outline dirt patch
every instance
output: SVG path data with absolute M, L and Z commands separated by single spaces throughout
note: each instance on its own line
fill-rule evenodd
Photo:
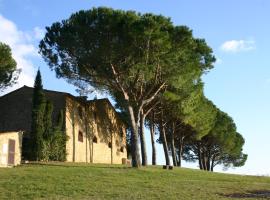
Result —
M 222 195 L 223 196 L 231 198 L 253 198 L 266 199 L 270 199 L 270 190 L 255 190 L 253 191 L 248 191 L 245 193 L 237 193 Z

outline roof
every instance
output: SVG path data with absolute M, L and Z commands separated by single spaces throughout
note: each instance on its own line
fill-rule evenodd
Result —
M 82 103 L 88 103 L 97 102 L 101 102 L 105 101 L 114 111 L 117 117 L 120 121 L 122 121 L 120 115 L 119 117 L 119 113 L 117 112 L 112 104 L 108 98 L 96 99 L 88 100 L 84 100 L 83 97 L 79 96 L 75 96 L 69 93 L 65 92 L 50 90 L 44 89 L 42 90 L 46 93 L 55 93 L 57 94 L 66 96 L 71 98 Z M 0 99 L 9 95 L 23 89 L 33 89 L 33 87 L 31 87 L 24 85 L 24 86 L 4 95 L 0 97 Z
M 0 135 L 12 133 L 23 133 L 23 131 L 19 130 L 14 131 L 16 130 L 12 131 L 8 131 L 0 132 Z
M 108 98 L 101 98 L 103 99 L 98 99 L 88 100 L 87 103 L 98 102 L 100 102 L 105 101 L 114 112 L 118 120 L 120 120 L 124 125 L 125 123 L 125 127 L 126 126 L 125 122 L 122 120 L 119 114 L 114 107 Z
M 50 90 L 44 89 L 42 90 L 46 93 L 54 93 L 68 96 L 72 98 L 74 98 L 78 100 L 80 97 L 77 97 L 69 93 L 65 92 Z M 33 89 L 35 88 L 31 87 L 25 85 L 17 89 L 2 96 L 0 96 L 0 98 L 2 98 L 10 95 L 11 94 L 23 89 Z

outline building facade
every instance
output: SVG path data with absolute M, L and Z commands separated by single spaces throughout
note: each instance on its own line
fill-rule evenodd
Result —
M 44 90 L 45 95 L 48 100 L 52 102 L 54 108 L 52 118 L 55 124 L 60 112 L 64 112 L 64 132 L 68 137 L 66 144 L 66 161 L 71 162 L 104 163 L 120 164 L 127 159 L 126 142 L 126 129 L 125 125 L 120 119 L 117 112 L 115 110 L 108 99 L 87 100 L 83 97 L 76 97 L 68 93 L 46 90 Z M 32 103 L 33 88 L 25 86 L 1 97 L 0 98 L 0 133 L 7 132 L 14 132 L 23 131 L 24 138 L 29 137 L 29 133 L 31 129 Z
M 4 167 L 13 166 L 19 165 L 21 162 L 22 142 L 22 135 L 23 133 L 19 131 L 20 132 L 6 132 L 0 133 L 0 167 Z

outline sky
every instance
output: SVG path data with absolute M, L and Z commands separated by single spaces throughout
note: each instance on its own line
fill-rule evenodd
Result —
M 205 84 L 205 94 L 214 104 L 233 118 L 239 131 L 244 137 L 246 141 L 243 151 L 249 155 L 245 166 L 227 170 L 226 173 L 232 173 L 256 175 L 270 175 L 270 58 L 270 28 L 269 24 L 270 14 L 270 0 L 206 0 L 202 1 L 194 0 L 172 0 L 168 1 L 162 0 L 136 0 L 132 1 L 120 0 L 59 0 L 55 1 L 49 0 L 0 0 L 0 41 L 9 44 L 12 49 L 13 56 L 22 70 L 18 84 L 0 94 L 4 94 L 24 85 L 32 86 L 37 69 L 40 68 L 42 75 L 44 87 L 48 89 L 63 91 L 76 95 L 75 88 L 64 81 L 56 78 L 55 73 L 51 71 L 38 53 L 38 43 L 43 38 L 46 26 L 50 26 L 52 23 L 66 19 L 73 13 L 80 10 L 86 10 L 95 7 L 104 6 L 117 9 L 132 10 L 143 13 L 149 12 L 170 17 L 175 25 L 185 25 L 191 28 L 195 37 L 204 38 L 213 51 L 217 60 L 214 68 L 203 77 Z M 158 145 L 158 164 L 164 164 L 164 157 L 161 145 Z M 149 158 L 151 162 L 151 152 L 149 138 L 147 137 Z M 197 167 L 197 164 L 184 163 L 183 167 Z M 222 167 L 218 167 L 216 171 L 223 172 Z

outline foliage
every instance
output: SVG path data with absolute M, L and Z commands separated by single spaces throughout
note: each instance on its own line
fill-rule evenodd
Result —
M 19 72 L 21 71 L 15 69 L 17 65 L 16 62 L 12 57 L 12 55 L 11 50 L 9 46 L 5 44 L 0 42 L 0 91 L 4 90 L 5 88 L 14 84 L 18 78 Z
M 44 131 L 44 134 L 42 146 L 42 160 L 45 161 L 65 161 L 66 159 L 66 142 L 68 138 L 66 134 L 64 133 L 63 128 L 63 111 L 60 111 L 57 124 L 54 126 L 52 126 L 52 120 L 51 115 L 52 117 L 53 105 L 49 106 L 51 112 L 47 113 L 46 114 L 51 117 L 46 118 L 48 119 L 48 123 L 46 124 L 50 124 L 51 126 L 46 127 L 49 132 Z
M 51 134 L 44 140 L 44 144 L 43 148 L 44 148 L 43 160 L 50 161 L 65 161 L 66 159 L 66 142 L 68 138 L 66 134 L 63 131 L 63 112 L 62 110 L 59 114 L 58 121 L 56 125 L 57 126 L 54 126 Z
M 122 102 L 124 99 L 124 108 L 129 114 L 129 119 L 131 123 L 131 127 L 132 157 L 134 166 L 140 165 L 137 143 L 138 137 L 138 123 L 140 113 L 144 106 L 153 101 L 157 94 L 164 90 L 166 85 L 172 84 L 176 85 L 185 82 L 186 77 L 194 76 L 198 78 L 204 71 L 210 69 L 214 60 L 211 49 L 206 44 L 204 40 L 194 39 L 190 30 L 186 27 L 174 27 L 170 19 L 159 15 L 147 14 L 142 15 L 131 11 L 126 11 L 114 10 L 106 8 L 95 8 L 91 10 L 78 12 L 72 15 L 69 19 L 54 23 L 51 27 L 47 27 L 47 32 L 44 39 L 40 42 L 40 51 L 44 58 L 56 73 L 58 77 L 64 78 L 75 85 L 84 87 L 88 84 L 98 89 L 110 91 L 108 92 L 114 96 L 117 102 Z
M 212 69 L 215 58 L 212 53 L 212 49 L 208 46 L 204 39 L 195 38 L 189 28 L 185 26 L 175 26 L 169 18 L 159 15 L 155 15 L 150 13 L 142 14 L 131 11 L 114 10 L 109 8 L 100 7 L 74 13 L 68 19 L 57 22 L 46 28 L 47 32 L 39 46 L 41 54 L 52 70 L 56 72 L 57 78 L 63 78 L 84 91 L 89 87 L 108 92 L 116 102 L 118 107 L 124 115 L 130 131 L 130 149 L 132 157 L 132 163 L 134 167 L 140 167 L 139 142 L 139 126 L 141 135 L 141 149 L 146 149 L 143 144 L 144 120 L 151 121 L 154 127 L 158 126 L 163 145 L 167 163 L 169 163 L 169 148 L 175 157 L 174 152 L 180 152 L 177 160 L 181 161 L 181 147 L 189 145 L 189 149 L 193 149 L 195 153 L 197 147 L 197 159 L 201 160 L 201 153 L 205 153 L 218 146 L 221 157 L 213 162 L 228 166 L 234 162 L 235 166 L 244 163 L 246 155 L 242 153 L 242 144 L 239 138 L 239 145 L 233 145 L 237 140 L 236 128 L 228 117 L 220 113 L 217 107 L 204 96 L 203 89 L 202 75 Z M 153 122 L 147 115 L 149 110 L 157 115 Z M 173 128 L 172 124 L 182 127 L 177 129 Z M 174 148 L 174 142 L 178 143 L 178 147 Z M 176 133 L 180 130 L 186 133 Z
M 25 158 L 32 160 L 41 160 L 48 161 L 52 160 L 57 161 L 65 161 L 66 157 L 66 146 L 67 137 L 63 130 L 63 110 L 59 114 L 59 118 L 57 124 L 53 127 L 52 118 L 53 110 L 53 105 L 50 101 L 46 99 L 43 89 L 42 81 L 39 69 L 36 76 L 35 83 L 33 93 L 33 99 L 32 122 L 32 128 L 30 136 L 31 146 L 31 150 L 29 151 L 25 150 L 31 154 Z
M 242 136 L 236 132 L 236 126 L 231 118 L 225 113 L 219 110 L 217 112 L 215 124 L 214 125 L 210 132 L 199 140 L 194 139 L 190 141 L 190 143 L 185 146 L 185 152 L 184 159 L 188 161 L 192 161 L 199 160 L 200 168 L 206 170 L 213 171 L 213 169 L 216 165 L 221 164 L 226 168 L 231 166 L 235 167 L 239 167 L 244 165 L 247 158 L 247 155 L 242 152 L 242 148 L 244 144 L 244 140 Z

